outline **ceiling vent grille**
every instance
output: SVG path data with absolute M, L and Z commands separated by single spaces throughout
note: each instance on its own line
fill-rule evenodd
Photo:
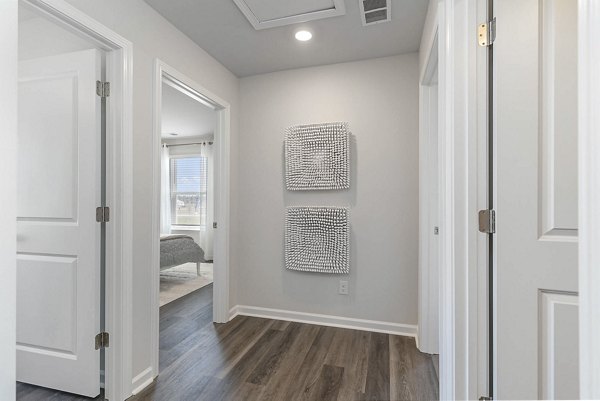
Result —
M 358 0 L 361 13 L 361 17 L 363 26 L 366 26 L 391 21 L 391 0 Z

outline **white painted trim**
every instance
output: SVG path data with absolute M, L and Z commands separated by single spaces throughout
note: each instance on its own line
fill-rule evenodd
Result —
M 432 174 L 439 175 L 439 171 L 433 172 L 431 166 L 433 158 L 439 159 L 439 154 L 431 154 L 431 142 L 432 128 L 431 123 L 434 117 L 439 122 L 439 112 L 435 117 L 431 115 L 433 91 L 438 91 L 437 81 L 432 87 L 432 82 L 437 80 L 439 58 L 438 41 L 438 27 L 436 22 L 434 37 L 431 48 L 427 49 L 428 55 L 425 60 L 425 66 L 422 80 L 419 87 L 420 91 L 419 158 L 419 305 L 418 314 L 419 350 L 428 353 L 439 353 L 439 270 L 431 259 L 432 248 L 431 246 L 433 225 L 440 223 L 430 221 L 431 209 L 431 184 Z M 439 102 L 439 97 L 436 93 L 435 99 Z M 440 139 L 437 132 L 434 138 Z M 437 264 L 439 267 L 439 256 Z M 432 304 L 433 299 L 436 303 Z M 438 107 L 434 109 L 439 111 Z
M 0 400 L 15 400 L 16 361 L 16 248 L 17 228 L 16 224 L 17 206 L 17 165 L 18 85 L 18 2 L 14 0 L 9 1 L 0 1 L 0 48 L 2 52 L 3 61 L 0 65 L 0 85 L 2 92 L 0 99 L 0 129 L 4 154 L 0 161 L 0 188 L 0 203 L 2 210 L 0 217 L 0 264 L 2 271 L 2 280 L 0 280 L 0 358 L 2 364 L 0 379 Z
M 600 32 L 600 3 L 596 0 L 579 0 L 578 19 L 578 65 L 579 85 L 578 89 L 579 101 L 579 228 L 579 285 L 580 307 L 579 315 L 580 351 L 580 399 L 600 399 L 600 320 L 598 316 L 600 305 L 600 249 L 600 199 L 600 102 L 600 75 L 597 70 L 600 63 L 600 47 L 597 42 Z
M 417 326 L 415 325 L 361 319 L 329 315 L 309 313 L 244 305 L 237 305 L 230 310 L 230 320 L 239 315 L 303 323 L 334 327 L 344 328 L 413 337 L 417 338 Z
M 154 378 L 153 369 L 151 366 L 143 370 L 143 371 L 139 374 L 132 379 L 132 395 L 137 395 L 149 385 L 153 382 Z
M 132 43 L 63 0 L 22 0 L 44 13 L 53 20 L 85 35 L 95 42 L 97 46 L 107 52 L 107 77 L 111 84 L 111 95 L 108 105 L 106 171 L 107 204 L 111 209 L 111 221 L 106 228 L 106 330 L 111 333 L 111 346 L 105 351 L 106 359 L 106 374 L 105 379 L 106 399 L 125 399 L 131 395 L 132 333 L 132 174 L 133 159 L 132 146 L 132 94 L 133 80 L 132 71 L 133 49 Z
M 215 186 L 215 219 L 218 223 L 218 228 L 215 233 L 214 252 L 213 319 L 217 323 L 229 322 L 229 254 L 230 178 L 230 104 L 164 62 L 156 58 L 154 76 L 154 86 L 153 173 L 152 220 L 152 265 L 150 271 L 152 275 L 150 311 L 151 321 L 151 369 L 153 378 L 159 375 L 159 309 L 160 237 L 160 166 L 162 90 L 162 83 L 167 82 L 171 86 L 213 108 L 217 114 L 217 125 L 214 136 L 215 154 L 215 170 L 214 174 Z
M 344 0 L 332 0 L 334 4 L 334 9 L 321 10 L 297 15 L 262 21 L 257 18 L 257 17 L 247 4 L 245 0 L 233 0 L 240 10 L 256 30 L 260 30 L 264 29 L 284 26 L 312 21 L 327 18 L 345 15 L 346 12 Z
M 438 17 L 440 41 L 443 45 L 440 52 L 439 63 L 439 78 L 440 118 L 439 122 L 440 146 L 439 150 L 440 158 L 440 267 L 440 358 L 439 363 L 440 400 L 455 400 L 455 326 L 454 305 L 453 245 L 451 241 L 454 236 L 453 231 L 453 205 L 451 179 L 452 181 L 452 154 L 447 151 L 453 141 L 453 106 L 454 102 L 453 93 L 453 53 L 448 43 L 452 40 L 452 26 L 453 4 L 452 0 L 447 0 L 439 4 Z
M 438 12 L 440 55 L 439 67 L 440 71 L 440 190 L 440 371 L 440 399 L 478 399 L 482 388 L 481 377 L 478 372 L 483 356 L 480 335 L 485 328 L 481 319 L 483 306 L 480 302 L 482 283 L 478 263 L 483 255 L 477 225 L 477 209 L 481 201 L 481 161 L 478 157 L 478 132 L 482 110 L 478 108 L 480 88 L 481 71 L 478 67 L 481 51 L 477 46 L 476 31 L 482 1 L 441 0 Z

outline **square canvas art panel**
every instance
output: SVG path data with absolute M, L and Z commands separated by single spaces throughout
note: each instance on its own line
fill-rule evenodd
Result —
M 327 190 L 346 189 L 350 187 L 349 172 L 349 136 L 347 123 L 341 122 L 331 123 L 293 126 L 286 130 L 285 147 L 286 177 L 286 185 L 288 190 Z
M 348 209 L 339 207 L 287 207 L 285 238 L 285 260 L 287 269 L 311 272 L 348 274 L 349 270 L 349 236 Z

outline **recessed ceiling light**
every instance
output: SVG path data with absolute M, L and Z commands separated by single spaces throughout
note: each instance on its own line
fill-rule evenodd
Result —
M 171 133 L 168 135 L 173 136 L 178 136 L 178 134 L 176 133 Z
M 302 30 L 297 32 L 296 31 L 295 38 L 299 41 L 309 41 L 312 37 L 312 33 L 308 31 L 304 30 Z

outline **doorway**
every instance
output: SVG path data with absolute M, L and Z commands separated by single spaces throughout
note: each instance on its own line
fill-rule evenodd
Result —
M 131 175 L 131 124 L 131 43 L 61 0 L 20 0 L 19 5 L 19 69 L 18 86 L 19 120 L 17 160 L 17 289 L 17 398 L 48 399 L 67 392 L 90 397 L 120 398 L 127 392 L 123 378 L 130 374 L 125 367 L 127 356 L 120 352 L 121 346 L 128 343 L 129 310 L 124 306 L 129 290 L 131 267 L 130 243 L 131 227 L 127 223 L 131 214 L 128 200 Z M 105 348 L 109 332 L 111 336 L 111 348 Z
M 184 285 L 181 293 L 195 294 L 204 289 L 192 290 L 208 281 L 212 272 L 212 285 L 205 285 L 212 293 L 212 322 L 221 323 L 229 322 L 229 164 L 230 108 L 229 104 L 161 60 L 156 60 L 155 69 L 154 104 L 154 162 L 155 170 L 153 206 L 154 253 L 152 300 L 152 355 L 153 378 L 159 375 L 159 367 L 161 283 L 165 289 L 167 274 L 174 271 L 190 278 L 188 286 Z M 165 261 L 182 255 L 166 255 L 167 247 L 180 249 L 187 248 L 191 259 Z M 180 125 L 185 117 L 184 108 L 189 108 L 190 126 Z M 188 184 L 193 181 L 200 183 L 192 189 Z M 163 293 L 163 302 L 170 298 Z M 177 265 L 173 268 L 168 267 L 170 263 Z M 161 269 L 161 257 L 165 262 Z
M 162 88 L 161 113 L 161 158 L 160 163 L 161 175 L 160 218 L 160 284 L 159 306 L 161 307 L 213 282 L 214 235 L 214 159 L 215 133 L 217 113 L 212 106 L 200 101 L 169 80 L 163 79 Z
M 96 94 L 96 83 L 104 81 L 106 55 L 93 42 L 56 24 L 25 4 L 19 3 L 19 107 L 17 196 L 17 381 L 91 397 L 99 396 L 101 383 L 100 371 L 103 364 L 103 351 L 95 348 L 93 338 L 105 329 L 102 304 L 104 296 L 104 223 L 96 220 L 96 208 L 104 205 L 105 127 L 105 98 Z M 27 385 L 19 384 L 18 389 L 24 389 Z

